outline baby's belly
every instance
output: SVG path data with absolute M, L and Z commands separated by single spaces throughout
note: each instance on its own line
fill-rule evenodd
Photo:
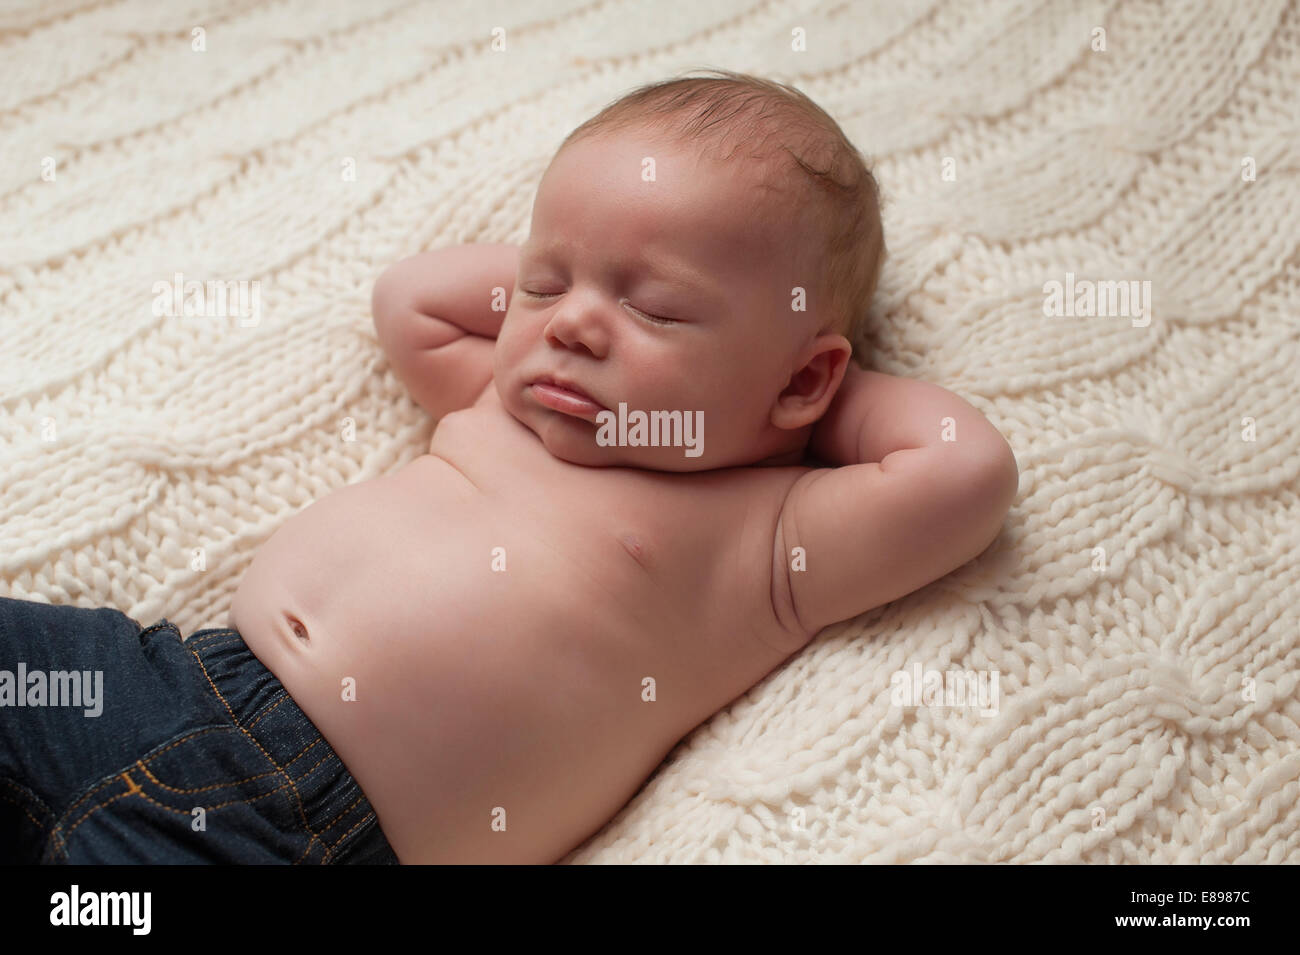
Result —
M 260 549 L 235 594 L 230 620 L 257 656 L 274 673 L 342 758 L 376 809 L 384 832 L 403 862 L 553 862 L 594 832 L 628 800 L 678 739 L 695 724 L 702 700 L 690 699 L 690 706 L 642 700 L 643 677 L 669 678 L 678 688 L 691 685 L 690 669 L 639 629 L 626 588 L 615 602 L 609 584 L 528 521 L 501 512 L 443 460 L 425 454 L 396 473 L 342 489 L 316 502 L 284 524 Z

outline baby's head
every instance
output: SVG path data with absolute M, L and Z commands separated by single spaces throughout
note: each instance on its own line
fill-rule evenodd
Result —
M 553 455 L 576 464 L 686 471 L 746 465 L 799 463 L 813 426 L 834 398 L 875 288 L 884 252 L 876 184 L 860 154 L 826 113 L 790 86 L 713 69 L 710 77 L 680 78 L 639 88 L 609 106 L 568 135 L 543 175 L 534 201 L 529 238 L 521 248 L 516 286 L 495 348 L 494 375 L 503 406 L 537 435 Z M 611 414 L 567 400 L 562 392 L 535 386 L 543 378 L 578 388 Z

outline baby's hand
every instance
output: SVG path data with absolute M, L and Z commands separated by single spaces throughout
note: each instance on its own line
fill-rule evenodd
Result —
M 471 244 L 444 248 L 411 256 L 386 270 L 377 281 L 372 295 L 372 311 L 378 339 L 394 370 L 417 403 L 436 418 L 470 405 L 492 379 L 493 349 L 515 286 L 518 250 L 514 245 Z
M 851 362 L 839 391 L 809 440 L 812 453 L 838 467 L 811 471 L 793 485 L 784 503 L 778 528 L 782 553 L 789 555 L 802 548 L 804 570 L 788 572 L 793 613 L 809 637 L 825 626 L 852 617 L 910 592 L 942 576 L 981 553 L 996 536 L 1019 486 L 1016 460 L 1004 437 L 971 404 L 934 384 L 858 369 Z

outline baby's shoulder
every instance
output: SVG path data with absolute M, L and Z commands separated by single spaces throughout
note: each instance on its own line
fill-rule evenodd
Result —
M 671 529 L 679 539 L 689 539 L 697 547 L 724 561 L 746 554 L 758 555 L 771 546 L 787 496 L 798 480 L 812 469 L 805 467 L 739 467 L 686 474 L 666 475 L 647 484 L 652 490 L 640 496 L 638 510 L 665 532 Z
M 792 488 L 815 468 L 803 466 L 747 467 L 718 470 L 684 485 L 673 514 L 674 529 L 670 532 L 661 526 L 661 539 L 671 539 L 677 544 L 676 553 L 689 580 L 682 581 L 684 587 L 715 608 L 727 608 L 726 625 L 728 630 L 759 635 L 762 645 L 790 654 L 806 643 L 807 635 L 798 631 L 788 594 L 788 558 L 781 530 L 783 512 Z M 703 619 L 710 619 L 707 605 L 697 608 Z

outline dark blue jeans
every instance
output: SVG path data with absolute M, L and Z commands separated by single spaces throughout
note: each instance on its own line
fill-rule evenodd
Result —
M 0 597 L 0 863 L 194 863 L 397 864 L 368 799 L 339 758 L 273 674 L 250 651 L 236 629 L 200 629 L 183 642 L 177 627 L 163 619 L 145 628 L 114 608 L 81 608 Z

